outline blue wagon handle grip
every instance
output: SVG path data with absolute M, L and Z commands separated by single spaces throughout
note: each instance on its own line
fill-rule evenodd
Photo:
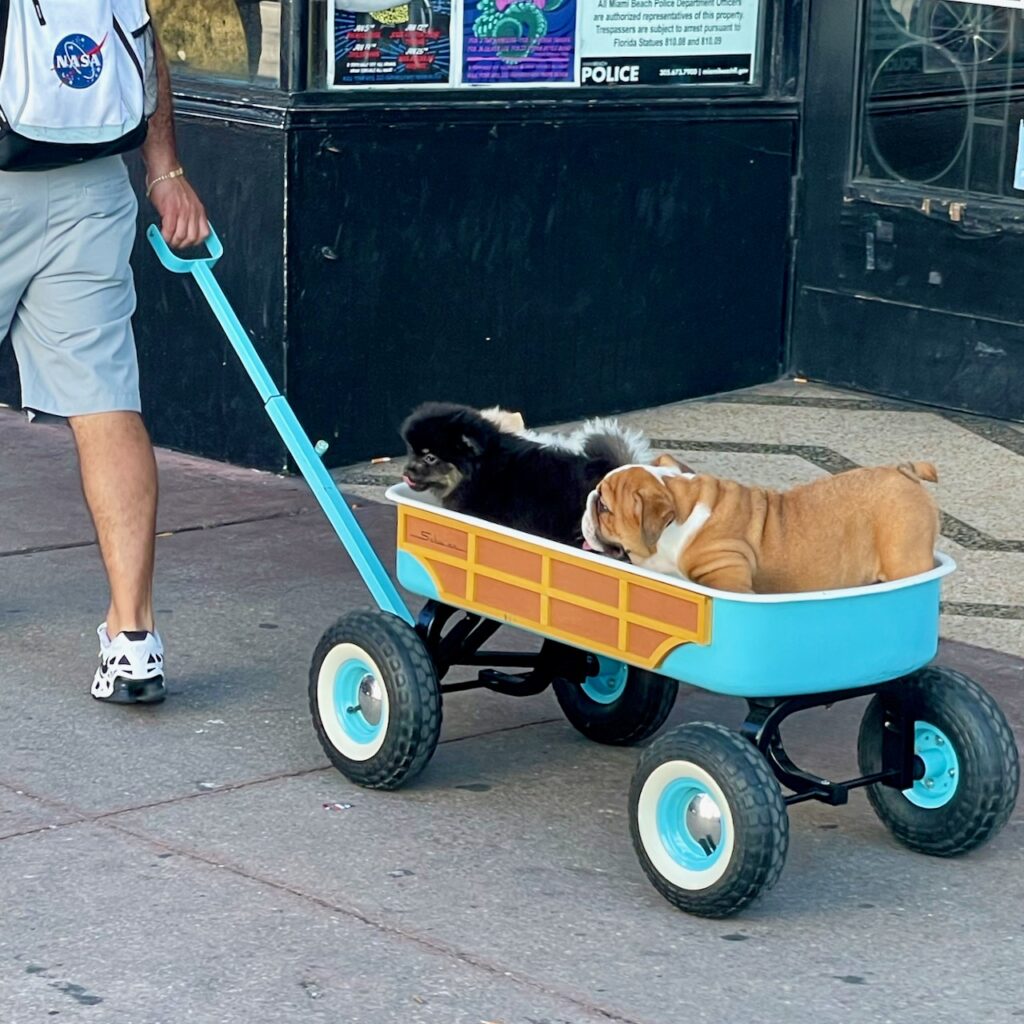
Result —
M 209 235 L 205 243 L 209 256 L 186 259 L 175 254 L 164 239 L 159 229 L 155 224 L 151 224 L 146 233 L 151 245 L 164 268 L 176 273 L 189 273 L 198 265 L 204 265 L 212 269 L 223 254 L 222 244 L 211 224 Z
M 150 225 L 146 236 L 164 267 L 175 273 L 190 273 L 203 293 L 264 403 L 265 409 L 317 500 L 378 605 L 412 625 L 415 620 L 348 505 L 335 484 L 310 440 L 264 364 L 213 273 L 213 267 L 223 254 L 223 245 L 212 228 L 206 243 L 209 256 L 187 259 L 174 255 L 155 225 Z

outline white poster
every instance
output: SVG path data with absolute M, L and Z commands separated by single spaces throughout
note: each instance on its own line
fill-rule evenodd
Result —
M 761 0 L 579 0 L 580 85 L 586 86 L 747 84 L 754 80 Z

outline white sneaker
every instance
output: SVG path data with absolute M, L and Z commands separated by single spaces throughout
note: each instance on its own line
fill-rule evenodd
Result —
M 99 664 L 91 689 L 92 696 L 98 700 L 121 704 L 140 703 L 157 703 L 164 700 L 166 693 L 164 678 L 164 657 L 162 641 L 157 633 L 145 631 L 122 631 L 111 640 L 104 622 L 97 630 L 100 643 Z

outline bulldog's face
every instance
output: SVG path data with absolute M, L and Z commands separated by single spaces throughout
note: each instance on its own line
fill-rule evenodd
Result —
M 634 564 L 654 556 L 661 533 L 675 517 L 675 505 L 671 494 L 664 482 L 663 476 L 651 467 L 627 465 L 607 475 L 590 494 L 582 523 L 583 536 L 592 549 L 617 557 L 627 555 Z

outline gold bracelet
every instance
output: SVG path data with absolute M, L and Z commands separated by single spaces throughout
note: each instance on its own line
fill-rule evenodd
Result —
M 184 176 L 184 169 L 180 166 L 175 169 L 154 179 L 150 182 L 147 181 L 146 198 L 148 199 L 154 187 L 161 182 Z

